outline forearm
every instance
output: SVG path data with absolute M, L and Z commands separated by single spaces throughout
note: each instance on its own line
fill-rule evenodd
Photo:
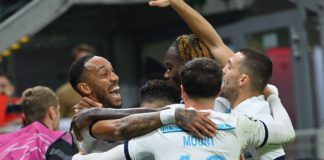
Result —
M 122 109 L 102 108 L 95 108 L 89 113 L 90 119 L 94 122 L 101 120 L 106 120 L 117 119 L 122 118 L 128 116 L 132 114 L 142 113 L 157 112 L 161 110 L 159 109 L 148 109 L 140 108 Z
M 270 122 L 267 124 L 269 132 L 269 138 L 268 143 L 278 144 L 285 144 L 293 142 L 295 138 L 295 132 L 291 121 L 287 112 L 283 106 L 278 96 L 272 95 L 271 94 L 267 100 L 269 102 L 270 108 L 271 108 L 274 121 L 273 123 Z
M 122 140 L 129 139 L 134 137 L 143 135 L 152 131 L 162 126 L 162 123 L 160 119 L 160 113 L 158 112 L 153 112 L 151 113 L 134 114 L 123 118 L 115 120 L 101 121 L 96 122 L 91 128 L 91 132 L 93 136 L 100 139 L 113 140 Z
M 188 25 L 191 29 L 193 33 L 194 33 L 199 37 L 200 41 L 204 43 L 210 51 L 214 57 L 214 58 L 220 62 L 222 66 L 225 66 L 229 58 L 230 57 L 234 54 L 223 42 L 221 38 L 210 23 L 196 11 L 187 4 L 182 0 L 171 0 L 171 5 L 174 10 L 179 14 Z

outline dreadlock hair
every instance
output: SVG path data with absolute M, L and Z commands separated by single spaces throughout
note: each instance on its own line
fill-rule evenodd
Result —
M 193 59 L 197 58 L 206 57 L 212 59 L 212 56 L 210 52 L 206 46 L 200 41 L 196 35 L 192 34 L 190 35 L 182 35 L 178 37 L 177 38 L 173 43 L 171 46 L 174 46 L 176 49 L 177 53 L 179 53 L 180 58 L 185 62 L 187 62 Z

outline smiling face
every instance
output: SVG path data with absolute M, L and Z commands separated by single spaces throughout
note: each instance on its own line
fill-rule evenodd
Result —
M 230 100 L 231 101 L 235 100 L 238 96 L 239 84 L 242 73 L 240 72 L 241 62 L 243 60 L 244 56 L 239 52 L 238 53 L 231 57 L 228 61 L 228 62 L 223 69 L 223 76 L 222 93 L 221 97 L 222 96 Z
M 87 82 L 86 82 L 90 89 L 89 96 L 90 97 L 103 104 L 103 106 L 111 108 L 117 108 L 121 107 L 122 99 L 121 101 L 120 88 L 118 84 L 119 80 L 119 76 L 115 73 L 111 64 L 109 61 L 102 57 L 96 56 L 92 57 L 89 61 L 84 64 L 87 78 Z
M 174 82 L 179 85 L 180 85 L 180 82 L 178 73 L 180 69 L 184 64 L 183 60 L 180 57 L 178 53 L 177 55 L 176 48 L 174 47 L 170 47 L 167 52 L 165 56 L 165 61 L 166 69 L 167 69 L 164 75 L 164 78 L 170 81 Z

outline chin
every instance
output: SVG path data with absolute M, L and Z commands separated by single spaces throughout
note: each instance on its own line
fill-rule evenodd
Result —
M 113 108 L 121 108 L 122 106 L 122 102 L 120 101 L 121 102 L 117 102 L 113 104 Z

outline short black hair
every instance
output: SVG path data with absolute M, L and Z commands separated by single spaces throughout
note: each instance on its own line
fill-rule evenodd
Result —
M 250 76 L 252 83 L 252 89 L 257 91 L 262 92 L 268 83 L 272 75 L 272 69 L 273 65 L 271 60 L 263 51 L 252 48 L 245 48 L 238 51 L 244 56 L 244 58 L 241 62 L 241 65 L 240 70 L 243 74 L 244 72 Z
M 80 81 L 84 71 L 85 67 L 85 63 L 89 61 L 90 59 L 94 57 L 94 55 L 89 55 L 82 57 L 73 62 L 71 66 L 70 65 L 69 74 L 69 80 L 71 85 L 74 89 L 76 91 L 80 94 L 82 94 L 79 90 L 77 86 Z
M 181 99 L 181 95 L 180 88 L 173 83 L 163 80 L 156 79 L 154 80 L 150 80 L 143 85 L 140 89 L 141 102 L 152 102 L 156 100 L 165 100 L 171 103 L 179 103 Z
M 194 98 L 210 98 L 214 97 L 220 92 L 221 88 L 222 80 L 222 76 L 223 74 L 221 66 L 214 60 L 206 58 L 199 58 L 192 60 L 185 64 L 180 70 L 180 80 L 183 87 L 189 97 Z

